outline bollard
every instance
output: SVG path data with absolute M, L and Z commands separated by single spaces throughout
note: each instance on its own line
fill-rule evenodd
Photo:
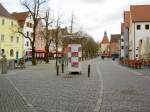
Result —
M 5 55 L 4 54 L 1 60 L 1 65 L 2 69 L 1 73 L 3 74 L 7 74 L 7 59 Z
M 57 70 L 57 76 L 59 76 L 59 68 L 58 64 L 56 68 Z
M 62 73 L 64 73 L 64 63 L 62 63 Z
M 90 63 L 88 66 L 88 77 L 90 77 Z

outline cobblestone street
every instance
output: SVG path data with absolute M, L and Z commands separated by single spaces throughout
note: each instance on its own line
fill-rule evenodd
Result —
M 99 97 L 100 86 L 100 82 L 98 74 L 96 72 L 95 68 L 92 68 L 92 73 L 90 78 L 87 77 L 87 63 L 89 62 L 84 62 L 83 70 L 82 75 L 71 75 L 68 77 L 65 72 L 65 74 L 61 74 L 57 78 L 56 74 L 54 64 L 43 64 L 39 65 L 36 67 L 30 66 L 23 70 L 19 70 L 13 71 L 9 73 L 5 76 L 1 76 L 1 80 L 7 80 L 6 84 L 4 81 L 0 81 L 0 83 L 2 83 L 1 87 L 1 91 L 4 92 L 1 97 L 3 97 L 5 93 L 5 97 L 10 96 L 7 100 L 11 100 L 10 97 L 17 97 L 11 102 L 6 102 L 1 100 L 0 103 L 0 107 L 4 107 L 14 105 L 7 111 L 2 108 L 0 112 L 17 112 L 14 110 L 15 111 L 12 110 L 18 108 L 18 112 L 29 112 L 25 110 L 22 110 L 23 107 L 30 110 L 31 111 L 44 112 L 93 112 L 96 106 L 98 97 Z M 5 86 L 9 86 L 10 84 L 11 88 L 11 90 L 7 87 L 5 87 L 9 90 L 4 91 Z M 7 91 L 12 91 L 17 93 L 12 94 L 12 92 L 8 92 Z M 24 107 L 29 107 L 25 105 L 29 105 L 30 108 L 26 108 Z M 21 95 L 22 93 L 22 98 L 18 98 L 21 97 L 20 93 Z M 18 91 L 18 95 L 16 89 L 16 87 Z M 18 101 L 18 104 L 15 103 Z M 11 85 L 12 83 L 14 86 Z M 23 102 L 24 104 L 21 103 Z
M 150 81 L 150 73 L 148 69 L 146 70 L 148 71 L 143 71 L 143 69 L 132 69 L 122 66 L 119 65 L 118 62 L 114 62 L 109 59 L 107 59 L 103 61 L 99 61 L 99 64 L 100 72 L 102 75 L 103 83 L 104 87 L 103 94 L 103 101 L 101 107 L 101 111 L 99 112 L 150 112 L 150 87 L 149 89 Z M 107 65 L 107 69 L 106 67 Z
M 56 76 L 55 65 L 54 63 L 46 64 L 40 64 L 36 66 L 30 66 L 28 65 L 26 69 L 20 70 L 16 70 L 9 72 L 5 75 L 0 75 L 0 112 L 150 112 L 150 87 L 149 89 L 150 81 L 150 73 L 148 68 L 138 69 L 131 69 L 127 67 L 121 66 L 117 61 L 113 61 L 109 59 L 102 60 L 99 58 L 89 61 L 83 62 L 82 70 L 83 70 L 81 75 L 77 75 L 73 74 L 69 76 L 65 70 L 64 74 L 60 73 L 58 77 Z M 92 73 L 90 78 L 87 77 L 87 69 L 90 62 L 91 68 Z

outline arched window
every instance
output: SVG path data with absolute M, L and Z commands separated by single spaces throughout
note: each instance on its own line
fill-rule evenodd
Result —
M 12 48 L 10 51 L 10 56 L 13 57 L 14 55 L 14 50 Z
M 2 54 L 6 53 L 5 52 L 5 50 L 3 49 L 1 49 Z

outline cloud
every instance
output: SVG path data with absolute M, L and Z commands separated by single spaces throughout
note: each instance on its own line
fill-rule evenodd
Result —
M 104 3 L 108 0 L 81 0 L 86 3 L 91 3 L 89 4 L 94 3 L 94 4 L 97 3 Z
M 63 13 L 63 17 L 65 18 L 65 24 L 69 23 L 68 27 L 70 25 L 71 15 L 72 12 L 74 12 L 76 18 L 75 19 L 75 28 L 81 28 L 85 31 L 91 35 L 96 39 L 94 40 L 101 40 L 106 29 L 108 31 L 108 35 L 115 33 L 120 33 L 120 24 L 123 20 L 123 11 L 128 10 L 129 10 L 130 6 L 130 5 L 137 4 L 150 4 L 150 0 L 49 0 L 50 2 L 48 3 L 50 7 L 54 12 L 52 13 L 56 14 L 59 11 Z M 7 0 L 3 0 L 7 9 L 9 9 L 10 12 L 14 11 L 18 11 L 20 8 L 19 4 L 19 0 Z

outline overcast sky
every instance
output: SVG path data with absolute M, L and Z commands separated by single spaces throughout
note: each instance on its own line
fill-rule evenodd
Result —
M 128 10 L 129 10 L 130 6 L 130 5 L 141 4 L 150 4 L 150 0 L 50 0 L 49 3 L 50 8 L 51 8 L 54 13 L 54 14 L 59 12 L 61 14 L 65 21 L 64 20 L 64 24 L 69 22 L 71 20 L 71 16 L 72 12 L 74 13 L 75 17 L 74 21 L 75 23 L 74 25 L 75 29 L 79 29 L 85 31 L 93 37 L 96 41 L 100 41 L 102 38 L 105 30 L 107 31 L 109 38 L 111 33 L 112 34 L 120 33 L 120 25 L 123 20 L 123 11 Z M 17 11 L 21 11 L 23 9 L 22 8 L 19 4 L 19 0 L 0 0 L 1 3 L 7 8 L 9 12 Z

